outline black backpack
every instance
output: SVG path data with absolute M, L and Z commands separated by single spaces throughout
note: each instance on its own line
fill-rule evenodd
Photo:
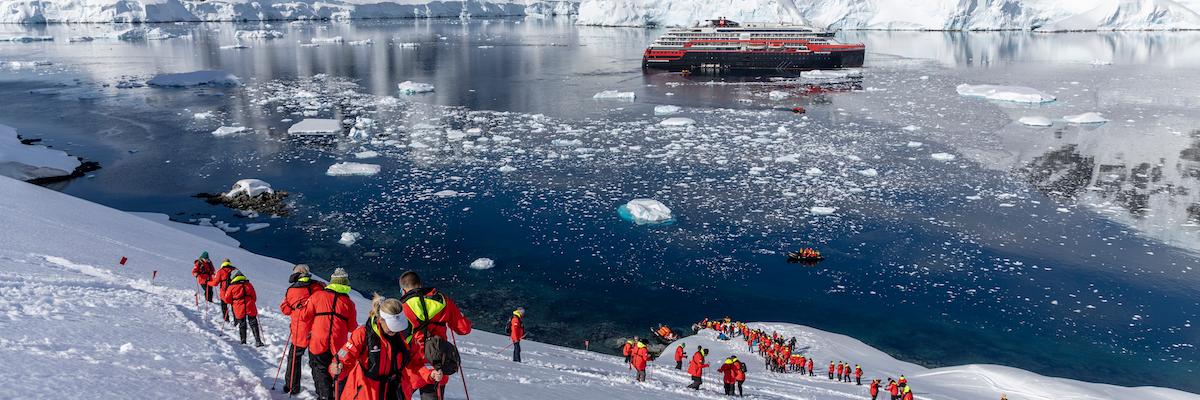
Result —
M 423 293 L 429 293 L 433 289 L 418 289 L 415 293 L 421 293 L 415 296 L 419 298 L 420 311 L 424 319 L 410 332 L 422 332 L 424 337 L 424 356 L 436 370 L 441 371 L 443 375 L 451 375 L 459 372 L 461 365 L 461 358 L 457 347 L 448 341 L 440 337 L 429 333 L 428 326 L 432 323 L 425 304 L 426 297 Z M 442 296 L 443 303 L 446 297 Z

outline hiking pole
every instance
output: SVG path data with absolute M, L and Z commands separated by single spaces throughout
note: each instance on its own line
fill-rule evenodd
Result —
M 498 354 L 512 347 L 515 343 L 514 341 L 514 343 L 510 343 L 510 344 L 495 352 Z
M 281 371 L 284 358 L 288 356 L 292 349 L 292 345 L 290 341 L 291 333 L 289 328 L 288 343 L 287 347 L 281 356 L 279 364 L 277 368 L 277 372 L 274 379 L 270 390 L 275 390 L 275 387 L 278 380 L 279 375 Z M 289 378 L 290 381 L 290 375 Z
M 460 369 L 459 374 L 463 384 L 466 400 L 470 400 L 469 393 L 467 386 L 467 383 L 465 377 L 465 373 Z M 456 342 L 456 336 L 452 329 L 450 332 L 453 343 L 456 349 L 458 346 Z

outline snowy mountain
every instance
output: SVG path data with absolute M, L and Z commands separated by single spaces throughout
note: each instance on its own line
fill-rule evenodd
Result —
M 43 23 L 139 23 L 162 22 L 225 21 L 381 19 L 390 18 L 437 18 L 467 16 L 483 17 L 573 14 L 577 3 L 565 0 L 460 0 L 438 1 L 408 0 L 146 0 L 0 0 L 0 23 L 38 24 Z
M 22 367 L 0 369 L 0 398 L 46 398 L 65 399 L 138 397 L 147 398 L 283 398 L 282 393 L 269 390 L 287 333 L 287 319 L 276 311 L 292 264 L 246 252 L 219 238 L 220 231 L 136 216 L 0 176 L 0 277 L 0 312 L 0 363 Z M 481 399 L 648 399 L 717 398 L 716 372 L 707 370 L 705 388 L 698 393 L 684 388 L 689 379 L 664 357 L 650 367 L 648 382 L 637 384 L 619 357 L 531 342 L 525 343 L 525 364 L 508 362 L 505 336 L 477 331 L 459 339 L 469 390 Z M 1197 395 L 1161 388 L 1129 388 L 1044 377 L 1013 368 L 980 364 L 930 370 L 895 359 L 852 338 L 791 324 L 754 324 L 798 339 L 798 347 L 819 361 L 844 360 L 863 365 L 867 378 L 907 375 L 919 399 L 998 398 L 1001 391 L 1013 399 L 1200 399 Z M 195 284 L 190 274 L 191 260 L 206 249 L 217 259 L 230 258 L 255 284 L 267 348 L 254 348 L 238 344 L 232 327 L 221 323 L 216 309 L 197 302 Z M 710 363 L 736 353 L 751 366 L 746 393 L 760 399 L 864 398 L 867 388 L 820 378 L 762 372 L 762 361 L 746 353 L 743 342 L 717 340 L 711 330 L 680 340 L 690 351 L 698 345 L 712 349 Z M 448 399 L 464 399 L 463 387 L 456 379 L 449 387 Z M 352 292 L 355 301 L 365 305 L 364 298 Z M 117 264 L 121 257 L 129 258 L 125 266 Z
M 802 23 L 827 29 L 866 30 L 1035 30 L 1044 31 L 1085 30 L 1165 30 L 1200 29 L 1200 17 L 1195 0 L 1180 2 L 1169 0 L 941 0 L 919 1 L 897 0 L 583 0 L 579 8 L 578 24 L 610 26 L 688 26 L 702 20 L 723 16 L 737 21 Z

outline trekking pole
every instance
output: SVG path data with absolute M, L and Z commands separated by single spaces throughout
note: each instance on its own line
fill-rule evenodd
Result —
M 281 356 L 279 364 L 277 368 L 277 372 L 274 379 L 270 390 L 275 390 L 275 387 L 282 368 L 283 361 L 288 355 L 292 349 L 292 345 L 290 341 L 291 333 L 289 328 L 288 343 L 287 347 Z M 290 375 L 289 378 L 290 381 Z
M 467 383 L 465 377 L 465 373 L 460 369 L 460 377 L 462 380 L 466 400 L 470 400 L 469 393 L 467 386 Z M 458 346 L 456 340 L 456 336 L 452 329 L 450 332 L 452 341 L 456 349 Z
M 495 352 L 498 354 L 512 347 L 515 343 L 516 342 L 512 343 L 497 351 Z

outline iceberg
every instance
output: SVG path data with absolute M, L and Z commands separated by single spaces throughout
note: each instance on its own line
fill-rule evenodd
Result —
M 231 136 L 237 135 L 249 132 L 253 132 L 251 128 L 240 126 L 221 126 L 212 132 L 212 135 L 220 137 Z M 205 119 L 203 118 L 195 118 L 197 119 Z M 194 119 L 195 117 L 199 114 L 194 115 Z
M 654 115 L 671 115 L 680 112 L 681 108 L 677 106 L 671 105 L 659 105 L 654 107 Z
M 269 183 L 258 179 L 241 179 L 234 184 L 229 192 L 225 193 L 224 197 L 231 198 L 244 194 L 250 197 L 256 197 L 264 193 L 274 193 L 274 191 Z
M 618 208 L 618 215 L 639 225 L 652 224 L 662 224 L 674 221 L 673 215 L 671 209 L 659 201 L 651 199 L 641 198 L 631 200 Z
M 635 98 L 635 92 L 623 92 L 615 90 L 604 90 L 593 95 L 593 99 L 604 100 L 612 100 L 633 101 Z
M 342 233 L 338 241 L 338 243 L 348 247 L 353 245 L 361 238 L 361 234 L 357 232 L 352 232 L 348 231 Z
M 157 75 L 145 83 L 151 86 L 168 87 L 212 86 L 222 86 L 227 87 L 240 85 L 241 82 L 239 78 L 227 72 L 218 70 L 204 70 L 184 73 L 169 73 Z
M 326 175 L 331 176 L 370 176 L 378 174 L 381 170 L 381 165 L 350 162 L 341 162 L 332 165 L 326 170 Z
M 659 125 L 667 127 L 685 127 L 695 125 L 696 121 L 692 119 L 683 117 L 671 117 L 673 118 L 668 118 L 660 122 Z
M 397 85 L 401 94 L 410 95 L 433 92 L 435 90 L 434 85 L 409 81 L 405 81 Z
M 494 260 L 487 258 L 479 258 L 470 263 L 469 268 L 477 270 L 485 270 L 493 268 L 495 264 Z
M 938 161 L 952 161 L 956 159 L 956 156 L 953 154 L 941 152 L 931 154 L 931 158 Z
M 1025 116 L 1027 117 L 1022 117 L 1017 121 L 1024 125 L 1030 126 L 1041 127 L 1048 127 L 1053 125 L 1053 122 L 1049 118 L 1041 116 Z
M 1096 112 L 1087 112 L 1081 114 L 1064 116 L 1063 119 L 1069 123 L 1078 124 L 1102 124 L 1108 122 L 1109 120 L 1105 118 L 1100 114 Z
M 292 125 L 288 130 L 288 135 L 313 136 L 333 135 L 342 132 L 341 122 L 335 119 L 321 119 L 309 118 Z

